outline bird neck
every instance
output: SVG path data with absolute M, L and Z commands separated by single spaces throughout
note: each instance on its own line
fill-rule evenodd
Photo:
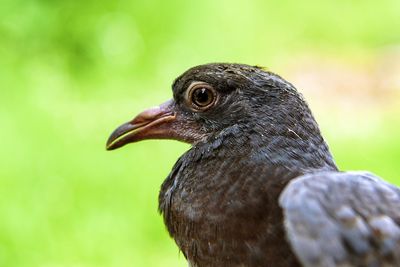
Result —
M 192 149 L 196 158 L 222 158 L 227 161 L 232 160 L 239 159 L 256 164 L 266 165 L 298 173 L 307 173 L 319 170 L 337 170 L 335 163 L 326 143 L 320 134 L 318 128 L 313 130 L 313 134 L 305 134 L 302 130 L 294 128 L 293 129 L 282 127 L 281 128 L 273 127 L 268 128 L 263 125 L 252 125 L 249 127 L 241 127 L 239 124 L 225 129 L 215 136 L 206 141 L 196 144 Z

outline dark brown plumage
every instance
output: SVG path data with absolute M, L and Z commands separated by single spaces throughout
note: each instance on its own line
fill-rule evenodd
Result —
M 114 149 L 128 143 L 151 138 L 166 138 L 184 141 L 192 144 L 192 148 L 180 157 L 162 186 L 159 197 L 159 207 L 169 232 L 192 266 L 272 266 L 276 267 L 307 266 L 400 266 L 400 190 L 370 174 L 351 172 L 343 173 L 338 171 L 327 146 L 305 101 L 292 85 L 280 77 L 261 68 L 238 64 L 207 64 L 190 69 L 176 79 L 173 85 L 174 99 L 140 114 L 133 120 L 119 127 L 111 136 L 107 145 L 108 149 Z

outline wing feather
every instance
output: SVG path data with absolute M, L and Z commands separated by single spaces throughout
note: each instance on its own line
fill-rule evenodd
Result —
M 291 181 L 280 196 L 280 204 L 283 209 L 284 218 L 287 237 L 295 253 L 304 266 L 308 267 L 365 266 L 383 266 L 387 267 L 400 266 L 400 189 L 387 183 L 370 173 L 358 172 L 321 172 L 301 176 Z

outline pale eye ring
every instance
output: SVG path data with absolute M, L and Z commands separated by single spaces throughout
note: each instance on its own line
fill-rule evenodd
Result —
M 191 107 L 197 110 L 199 110 L 203 111 L 209 108 L 214 105 L 217 99 L 217 94 L 214 88 L 210 85 L 206 83 L 202 82 L 195 82 L 191 84 L 191 85 L 188 89 L 187 100 Z

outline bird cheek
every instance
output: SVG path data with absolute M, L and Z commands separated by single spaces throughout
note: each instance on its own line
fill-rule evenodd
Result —
M 207 136 L 207 132 L 205 128 L 200 126 L 203 124 L 193 119 L 193 116 L 186 116 L 178 112 L 176 120 L 171 124 L 171 132 L 173 139 L 191 144 L 194 144 L 199 142 L 205 140 Z

